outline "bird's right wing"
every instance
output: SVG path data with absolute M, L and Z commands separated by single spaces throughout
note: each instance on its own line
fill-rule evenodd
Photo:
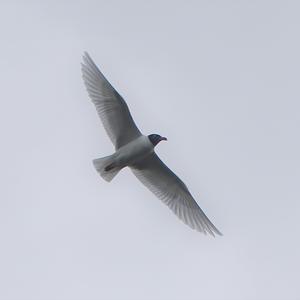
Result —
M 123 98 L 119 94 L 112 86 L 104 76 L 90 57 L 88 53 L 85 53 L 83 57 L 82 72 L 84 82 L 89 95 L 92 101 L 95 105 L 97 111 L 107 133 L 115 147 L 117 149 L 142 135 L 141 133 L 135 124 L 127 105 Z
M 145 159 L 130 167 L 136 177 L 152 192 L 168 206 L 182 221 L 192 228 L 197 230 L 206 234 L 207 232 L 214 236 L 215 233 L 221 235 L 221 232 L 215 227 L 195 201 L 185 184 L 163 163 L 155 153 L 153 153 Z

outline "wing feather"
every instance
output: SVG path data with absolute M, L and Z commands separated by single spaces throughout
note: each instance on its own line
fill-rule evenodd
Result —
M 141 133 L 135 124 L 128 107 L 124 100 L 103 75 L 90 57 L 88 53 L 85 53 L 83 57 L 82 70 L 82 74 L 85 85 L 89 95 L 96 108 L 98 114 L 108 135 L 115 147 L 117 149 L 142 135 Z
M 220 231 L 215 227 L 202 210 L 192 196 L 184 183 L 163 163 L 155 153 L 153 153 L 145 159 L 130 167 L 136 177 L 152 192 L 160 199 L 185 223 L 192 228 L 204 233 L 208 233 L 214 236 L 215 234 L 222 235 Z

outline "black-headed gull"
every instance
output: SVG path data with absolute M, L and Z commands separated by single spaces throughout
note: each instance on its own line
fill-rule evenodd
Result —
M 185 184 L 165 165 L 155 153 L 154 148 L 159 142 L 167 139 L 157 134 L 143 135 L 137 127 L 124 100 L 103 75 L 90 57 L 86 52 L 83 57 L 82 72 L 85 85 L 89 95 L 95 107 L 107 133 L 115 147 L 115 153 L 109 156 L 93 160 L 93 164 L 98 172 L 106 181 L 110 182 L 121 169 L 128 166 L 139 180 L 152 192 L 160 199 L 185 223 L 192 228 L 204 233 L 217 234 L 221 235 L 220 231 L 215 227 L 195 201 Z

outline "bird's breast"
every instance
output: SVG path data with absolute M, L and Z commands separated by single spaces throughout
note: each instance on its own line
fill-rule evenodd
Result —
M 151 153 L 152 153 L 154 148 L 148 137 L 144 136 L 140 136 L 140 137 L 136 139 L 125 145 L 117 150 L 116 155 L 116 163 L 120 166 L 127 166 L 133 164 L 138 161 L 142 159 Z

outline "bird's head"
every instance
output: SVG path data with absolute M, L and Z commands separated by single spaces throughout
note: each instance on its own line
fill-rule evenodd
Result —
M 165 137 L 163 137 L 157 134 L 151 134 L 149 135 L 148 136 L 148 137 L 150 141 L 153 145 L 154 146 L 155 146 L 161 141 L 167 141 L 167 138 Z

